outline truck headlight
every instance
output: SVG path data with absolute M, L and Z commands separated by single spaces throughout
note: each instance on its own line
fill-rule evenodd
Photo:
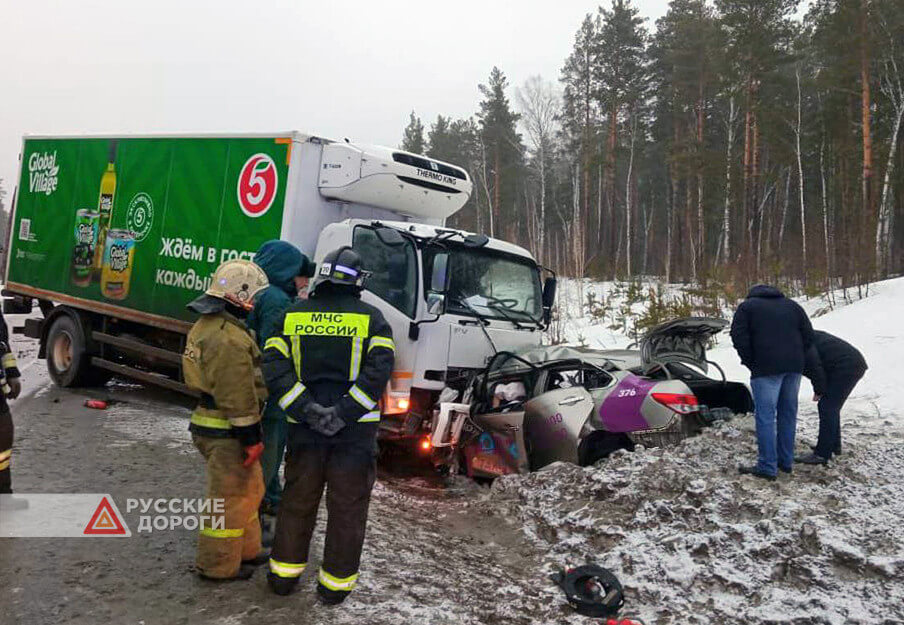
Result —
M 410 395 L 407 391 L 403 392 L 391 391 L 384 394 L 384 403 L 383 414 L 402 414 L 408 412 L 411 405 Z

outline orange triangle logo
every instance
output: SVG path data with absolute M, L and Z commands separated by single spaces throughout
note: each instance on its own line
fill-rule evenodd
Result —
M 111 505 L 106 496 L 104 496 L 98 506 L 84 530 L 83 534 L 88 535 L 127 535 L 127 531 L 119 518 L 117 513 Z

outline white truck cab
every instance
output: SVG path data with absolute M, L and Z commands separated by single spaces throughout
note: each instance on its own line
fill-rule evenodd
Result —
M 513 244 L 464 231 L 411 222 L 350 219 L 324 227 L 316 245 L 315 261 L 320 261 L 327 252 L 348 244 L 361 255 L 365 269 L 372 272 L 365 283 L 364 300 L 378 307 L 392 327 L 396 346 L 396 362 L 392 380 L 383 401 L 382 437 L 387 438 L 417 438 L 429 424 L 429 417 L 446 380 L 484 367 L 496 351 L 511 350 L 540 344 L 554 294 L 554 278 L 542 284 L 542 270 L 526 249 Z

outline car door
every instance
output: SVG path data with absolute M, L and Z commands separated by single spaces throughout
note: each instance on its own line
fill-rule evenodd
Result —
M 524 429 L 531 469 L 536 470 L 555 461 L 578 463 L 578 449 L 582 429 L 592 412 L 594 403 L 590 393 L 581 386 L 549 390 L 528 401 L 525 405 Z

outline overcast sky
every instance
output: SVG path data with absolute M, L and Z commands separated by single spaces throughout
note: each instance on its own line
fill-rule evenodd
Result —
M 427 122 L 438 114 L 464 116 L 474 113 L 479 97 L 477 86 L 497 64 L 517 86 L 534 73 L 555 81 L 584 13 L 596 11 L 597 2 L 577 0 L 464 0 L 437 2 L 332 0 L 325 2 L 259 0 L 250 1 L 140 0 L 96 1 L 0 0 L 0 176 L 11 193 L 23 133 L 44 134 L 300 130 L 332 138 L 396 146 L 412 108 Z M 650 25 L 665 12 L 668 0 L 635 0 Z

